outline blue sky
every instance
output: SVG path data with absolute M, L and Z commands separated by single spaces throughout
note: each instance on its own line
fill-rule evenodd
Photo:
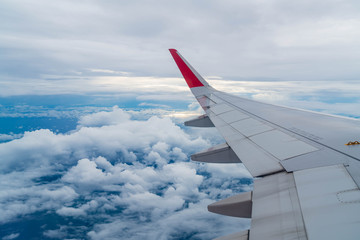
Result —
M 194 163 L 189 160 L 190 155 L 223 141 L 215 129 L 193 129 L 182 126 L 182 121 L 202 113 L 186 85 L 167 49 L 176 48 L 216 89 L 261 101 L 345 116 L 359 118 L 360 100 L 359 68 L 360 58 L 360 7 L 358 1 L 303 1 L 293 2 L 277 0 L 234 1 L 44 1 L 5 0 L 1 2 L 0 30 L 0 141 L 0 239 L 210 239 L 249 227 L 249 220 L 225 217 L 208 213 L 205 206 L 215 201 L 251 189 L 252 179 L 242 165 L 219 165 Z

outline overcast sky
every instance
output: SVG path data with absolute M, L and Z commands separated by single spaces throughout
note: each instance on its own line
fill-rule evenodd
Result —
M 0 60 L 1 82 L 14 84 L 7 95 L 19 93 L 21 86 L 15 83 L 41 79 L 51 81 L 60 80 L 66 77 L 84 77 L 104 75 L 136 77 L 179 77 L 179 73 L 168 52 L 167 48 L 177 48 L 205 77 L 219 76 L 227 80 L 330 80 L 335 81 L 358 80 L 360 71 L 360 2 L 355 0 L 284 1 L 280 0 L 263 0 L 241 1 L 235 0 L 213 1 L 168 1 L 162 0 L 150 1 L 41 1 L 3 0 L 1 4 L 0 27 L 0 43 L 1 53 Z M 83 85 L 84 90 L 89 86 Z

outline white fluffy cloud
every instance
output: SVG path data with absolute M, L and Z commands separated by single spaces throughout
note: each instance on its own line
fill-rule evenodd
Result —
M 125 113 L 117 107 L 113 107 L 113 111 L 111 112 L 107 112 L 103 111 L 89 115 L 82 116 L 79 121 L 79 127 L 99 127 L 107 125 L 115 125 L 119 123 L 120 122 L 128 121 L 130 119 L 130 115 Z
M 0 208 L 0 223 L 19 221 L 19 217 L 41 212 L 54 213 L 61 217 L 77 219 L 88 222 L 88 227 L 80 233 L 76 229 L 84 226 L 66 226 L 60 225 L 56 228 L 44 228 L 43 236 L 51 238 L 60 236 L 73 237 L 85 237 L 84 232 L 90 239 L 114 239 L 118 238 L 141 239 L 145 236 L 161 239 L 167 239 L 193 236 L 204 239 L 224 234 L 229 231 L 235 231 L 240 227 L 247 227 L 249 222 L 245 220 L 230 221 L 207 212 L 206 205 L 214 201 L 249 189 L 250 177 L 241 164 L 233 166 L 211 165 L 201 164 L 187 161 L 189 154 L 211 146 L 211 138 L 216 139 L 213 131 L 207 132 L 208 138 L 199 137 L 197 131 L 187 133 L 168 118 L 151 117 L 147 120 L 132 120 L 131 114 L 115 107 L 109 112 L 100 112 L 81 117 L 77 129 L 65 134 L 57 134 L 45 129 L 26 133 L 19 139 L 0 144 L 1 173 Z M 242 178 L 246 178 L 248 182 L 242 182 Z
M 213 202 L 207 198 L 198 202 L 189 204 L 187 208 L 181 211 L 177 211 L 167 215 L 163 216 L 156 221 L 147 222 L 144 218 L 142 224 L 130 219 L 115 219 L 109 223 L 100 223 L 95 225 L 94 229 L 87 234 L 92 239 L 113 239 L 122 238 L 135 240 L 136 239 L 158 239 L 162 240 L 175 239 L 209 239 L 234 232 L 247 228 L 250 223 L 246 220 L 214 215 L 203 210 L 209 204 Z M 156 231 L 155 229 L 161 229 L 160 231 Z
M 16 168 L 20 169 L 29 166 L 37 166 L 42 164 L 71 163 L 76 159 L 92 156 L 91 154 L 95 154 L 114 157 L 121 153 L 126 161 L 133 162 L 136 158 L 134 152 L 138 150 L 151 152 L 151 146 L 160 142 L 164 142 L 190 151 L 194 151 L 206 147 L 209 143 L 204 140 L 200 137 L 193 139 L 172 122 L 169 118 L 161 119 L 157 117 L 152 117 L 146 121 L 140 121 L 130 120 L 130 115 L 115 107 L 110 118 L 107 113 L 96 113 L 81 119 L 79 127 L 76 131 L 65 134 L 56 134 L 46 129 L 43 129 L 31 132 L 25 132 L 23 137 L 0 145 L 1 164 L 0 169 L 5 171 L 9 168 Z M 95 124 L 99 127 L 90 127 Z M 105 119 L 99 120 L 102 116 Z M 91 126 L 82 126 L 82 124 Z
M 60 208 L 64 204 L 71 203 L 75 198 L 79 196 L 75 191 L 75 190 L 67 186 L 57 184 L 53 184 L 36 186 L 36 184 L 32 182 L 20 184 L 12 184 L 12 188 L 7 187 L 3 181 L 1 184 L 2 188 L 0 194 L 0 223 L 4 223 L 16 220 L 20 217 L 36 212 L 41 211 Z M 28 179 L 26 175 L 24 178 L 23 173 L 1 175 L 2 179 L 7 179 L 11 181 L 16 177 L 25 181 L 30 181 L 33 179 Z

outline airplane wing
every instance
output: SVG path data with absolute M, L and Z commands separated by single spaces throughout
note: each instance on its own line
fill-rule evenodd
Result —
M 253 191 L 242 193 L 209 205 L 208 210 L 212 212 L 235 217 L 251 218 L 251 226 L 249 230 L 218 238 L 218 240 L 233 239 L 248 239 L 252 240 L 267 239 L 360 239 L 360 143 L 360 120 L 329 115 L 259 102 L 235 96 L 218 91 L 211 87 L 175 49 L 169 50 L 193 94 L 205 112 L 201 117 L 185 122 L 186 126 L 207 127 L 216 127 L 226 142 L 190 156 L 194 161 L 220 163 L 243 163 L 254 178 Z

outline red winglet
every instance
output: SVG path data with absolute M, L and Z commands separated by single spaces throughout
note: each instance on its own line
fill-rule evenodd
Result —
M 187 83 L 189 87 L 189 88 L 205 86 L 201 82 L 192 71 L 189 67 L 180 56 L 177 52 L 177 50 L 175 49 L 169 49 L 169 50 L 175 61 L 183 76 Z

